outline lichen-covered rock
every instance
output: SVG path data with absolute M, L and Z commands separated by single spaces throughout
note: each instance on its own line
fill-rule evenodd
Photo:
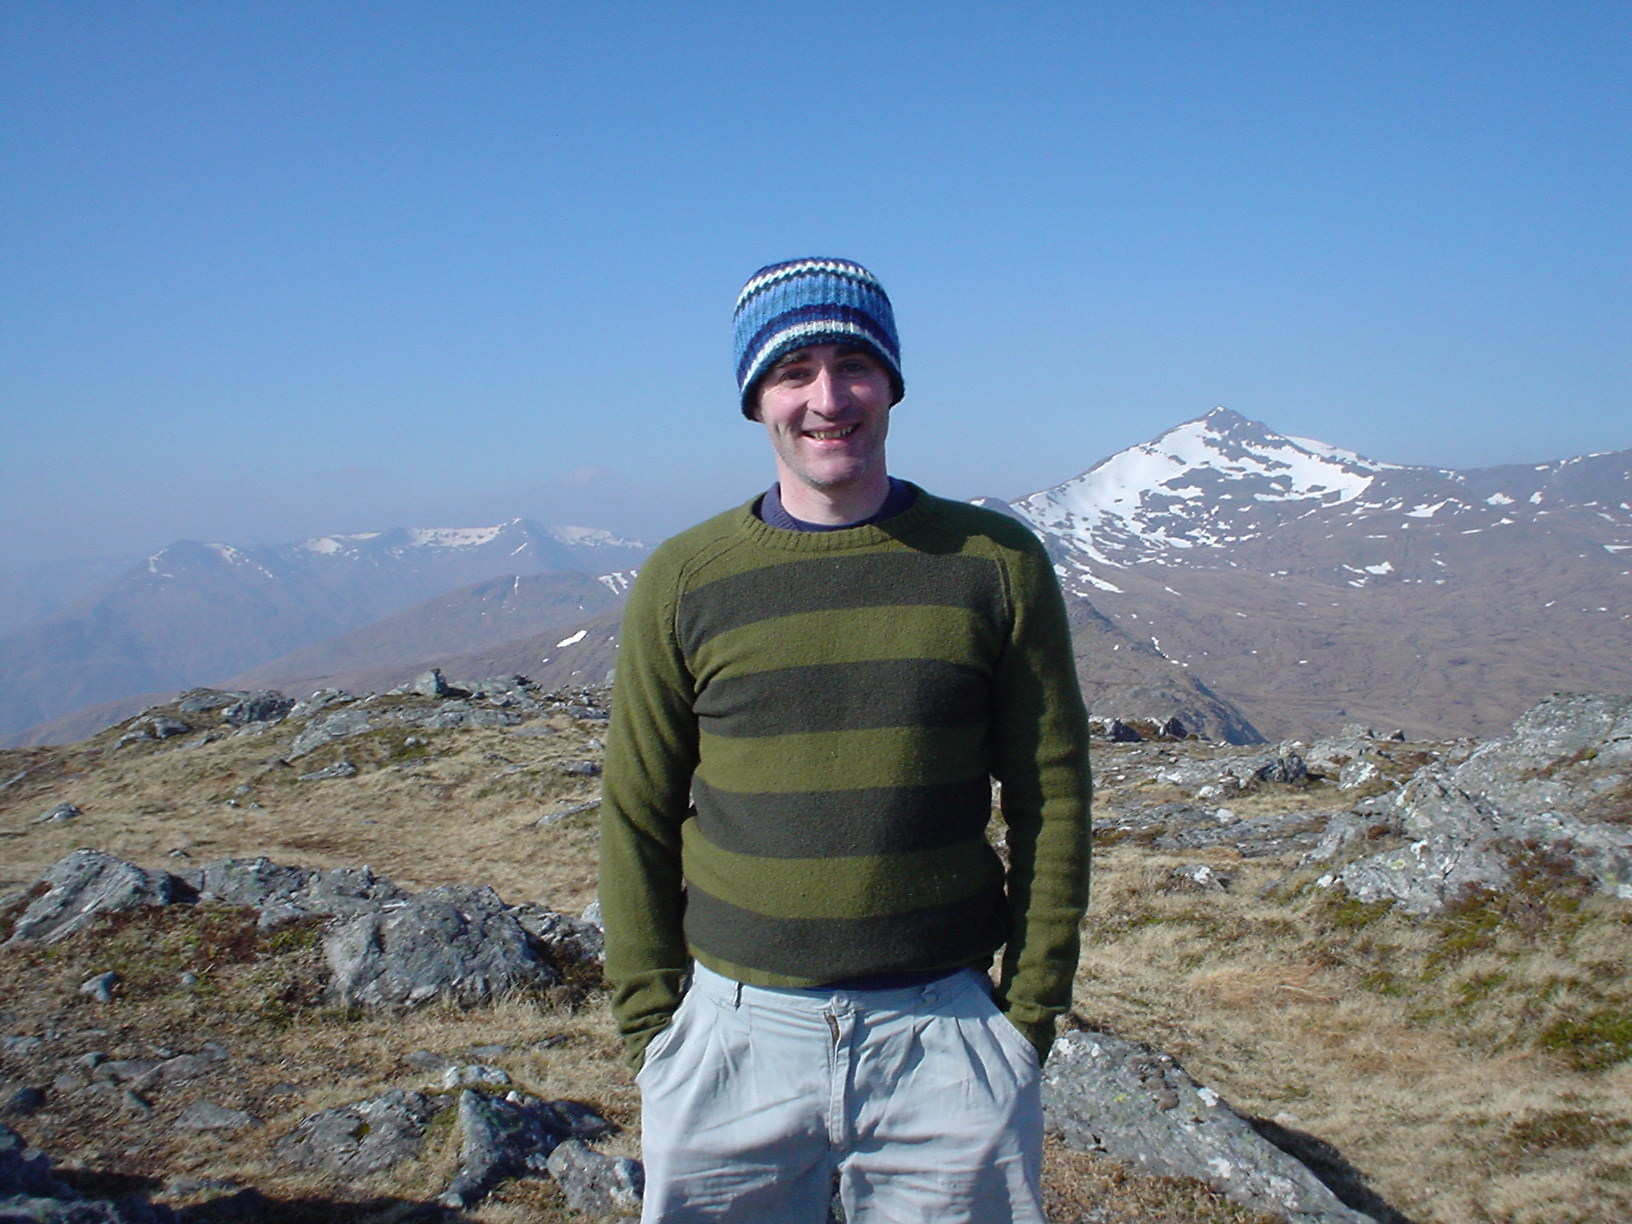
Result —
M 448 1099 L 394 1089 L 378 1097 L 313 1114 L 304 1119 L 274 1145 L 275 1155 L 288 1164 L 350 1177 L 376 1172 L 418 1153 L 429 1122 L 451 1103 Z
M 558 978 L 527 931 L 491 889 L 450 886 L 438 887 L 342 921 L 327 933 L 323 946 L 333 975 L 331 990 L 339 1000 L 370 1006 L 414 1006 L 439 998 L 467 1004 L 485 1001 L 513 989 L 553 985 Z
M 279 721 L 288 715 L 296 702 L 278 691 L 264 690 L 242 695 L 222 710 L 222 716 L 230 725 L 243 726 L 254 723 L 266 723 Z
M 101 851 L 79 848 L 42 872 L 39 882 L 48 886 L 48 891 L 31 902 L 16 921 L 7 944 L 55 942 L 85 927 L 100 913 L 171 904 L 178 898 L 178 881 L 167 873 L 147 871 Z
M 321 870 L 279 865 L 263 857 L 251 859 L 221 858 L 183 876 L 203 900 L 217 900 L 260 910 L 258 925 L 264 929 L 309 916 L 354 915 L 409 896 L 389 880 L 375 876 L 368 867 Z
M 607 1216 L 617 1212 L 636 1212 L 640 1210 L 643 1192 L 643 1169 L 629 1158 L 615 1158 L 596 1151 L 578 1139 L 568 1139 L 559 1144 L 549 1156 L 548 1170 L 561 1186 L 569 1206 L 575 1211 L 592 1216 Z
M 289 754 L 289 759 L 296 759 L 336 740 L 366 733 L 376 728 L 377 722 L 370 710 L 354 707 L 348 707 L 312 718 L 304 729 L 296 736 Z
M 1077 1032 L 1059 1038 L 1044 1069 L 1043 1094 L 1047 1124 L 1070 1148 L 1104 1154 L 1153 1174 L 1200 1179 L 1240 1205 L 1280 1216 L 1293 1224 L 1376 1224 L 1371 1217 L 1346 1206 L 1309 1168 L 1262 1137 L 1211 1090 L 1191 1079 L 1171 1057 L 1141 1045 L 1101 1033 Z
M 514 1102 L 465 1089 L 458 1097 L 458 1121 L 461 1131 L 461 1167 L 439 1200 L 443 1205 L 457 1208 L 466 1206 L 486 1194 L 499 1180 L 528 1173 L 547 1174 L 549 1155 L 565 1136 L 560 1130 L 550 1124 L 551 1120 L 524 1101 Z

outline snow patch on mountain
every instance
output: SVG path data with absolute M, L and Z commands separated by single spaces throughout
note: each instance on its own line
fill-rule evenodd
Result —
M 606 530 L 577 526 L 562 526 L 549 529 L 551 536 L 560 543 L 575 547 L 603 547 L 644 548 L 640 542 L 621 538 Z
M 1176 551 L 1236 544 L 1264 535 L 1289 518 L 1362 499 L 1379 475 L 1393 467 L 1323 443 L 1278 435 L 1228 409 L 1218 408 L 1202 417 L 1178 426 L 1150 442 L 1117 453 L 1077 477 L 1016 502 L 1012 509 L 1067 549 L 1101 565 L 1123 565 Z

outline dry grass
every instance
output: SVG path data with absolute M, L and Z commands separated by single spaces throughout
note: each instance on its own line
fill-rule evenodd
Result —
M 1079 1021 L 1161 1046 L 1242 1112 L 1255 1117 L 1394 1224 L 1544 1224 L 1632 1219 L 1632 910 L 1578 888 L 1543 862 L 1509 895 L 1427 922 L 1332 897 L 1282 859 L 1243 860 L 1230 850 L 1165 855 L 1130 840 L 1100 850 L 1077 993 Z M 296 927 L 268 943 L 239 911 L 200 907 L 121 918 L 51 948 L 0 951 L 6 1033 L 51 1033 L 63 1057 L 97 1048 L 115 1058 L 218 1041 L 233 1053 L 208 1098 L 264 1117 L 266 1127 L 233 1137 L 179 1136 L 168 1124 L 200 1091 L 183 1083 L 153 1090 L 156 1125 L 103 1098 L 62 1096 L 19 1128 L 94 1185 L 154 1189 L 163 1178 L 230 1178 L 269 1197 L 258 1219 L 395 1220 L 444 1186 L 455 1162 L 452 1128 L 436 1129 L 419 1158 L 371 1181 L 343 1185 L 278 1164 L 270 1145 L 311 1111 L 428 1081 L 402 1060 L 417 1049 L 454 1057 L 481 1045 L 506 1047 L 494 1060 L 530 1093 L 588 1101 L 626 1129 L 609 1148 L 634 1156 L 637 1103 L 600 996 L 556 991 L 468 1012 L 443 1007 L 402 1016 L 362 1016 L 323 1003 L 315 931 Z M 71 748 L 0 752 L 0 781 L 28 772 L 0 794 L 0 894 L 27 886 L 45 866 L 81 845 L 172 871 L 232 854 L 314 867 L 367 866 L 411 889 L 447 882 L 491 884 L 504 898 L 578 912 L 594 897 L 595 813 L 591 807 L 539 828 L 540 817 L 593 802 L 597 779 L 572 772 L 605 726 L 558 715 L 547 728 L 380 732 L 281 765 L 293 732 L 113 748 L 110 734 Z M 1197 1184 L 1155 1180 L 1050 1144 L 1047 1171 L 1051 1219 L 1116 1224 L 1253 1220 Z M 462 1218 L 505 1224 L 572 1219 L 550 1183 L 525 1179 L 508 1184 Z M 1132 748 L 1096 748 L 1105 810 L 1191 797 L 1122 764 Z M 1338 808 L 1354 798 L 1318 786 L 1263 788 L 1224 800 L 1239 816 Z M 1208 861 L 1235 878 L 1228 893 L 1180 891 L 1168 869 Z M 112 967 L 125 979 L 112 1008 L 76 993 L 79 981 Z M 360 767 L 357 777 L 316 783 L 296 779 L 342 756 Z M 86 814 L 66 823 L 34 824 L 44 810 L 73 800 Z M 1162 752 L 1212 756 L 1208 745 L 1175 745 Z M 178 986 L 183 969 L 199 974 L 196 988 Z

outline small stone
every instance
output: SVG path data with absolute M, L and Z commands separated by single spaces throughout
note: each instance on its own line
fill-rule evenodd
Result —
M 35 819 L 36 824 L 67 821 L 82 816 L 84 812 L 72 802 L 64 802 L 53 807 Z
M 246 1112 L 227 1108 L 212 1102 L 201 1101 L 188 1106 L 182 1113 L 175 1124 L 176 1129 L 198 1131 L 234 1131 L 263 1125 L 261 1120 Z
M 442 1074 L 442 1086 L 448 1089 L 481 1086 L 489 1086 L 500 1087 L 507 1086 L 512 1082 L 507 1073 L 498 1068 L 482 1064 L 466 1064 L 447 1067 Z
M 121 1096 L 121 1102 L 126 1111 L 136 1115 L 144 1117 L 149 1115 L 153 1112 L 151 1104 L 135 1091 L 131 1089 L 126 1089 Z
M 348 778 L 353 777 L 359 772 L 355 764 L 346 760 L 340 760 L 324 768 L 297 776 L 299 781 L 313 781 Z
M 41 1047 L 43 1040 L 37 1036 L 18 1035 L 6 1037 L 0 1040 L 0 1052 L 15 1055 L 25 1055 L 33 1053 Z
M 79 993 L 88 995 L 103 1003 L 113 1002 L 112 987 L 120 981 L 118 973 L 110 970 L 89 979 L 81 984 L 78 989 Z
M 178 980 L 182 989 L 190 989 L 196 986 L 200 980 L 197 974 L 189 970 L 181 973 Z
M 38 1111 L 46 1102 L 46 1095 L 40 1088 L 32 1086 L 24 1086 L 13 1092 L 0 1106 L 0 1115 L 21 1117 L 30 1115 Z

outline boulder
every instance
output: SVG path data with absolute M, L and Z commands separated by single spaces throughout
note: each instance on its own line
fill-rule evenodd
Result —
M 39 882 L 48 886 L 48 891 L 31 902 L 17 920 L 7 943 L 53 943 L 87 926 L 99 913 L 170 904 L 179 898 L 178 880 L 164 872 L 149 872 L 97 850 L 78 849 L 51 866 L 41 876 Z
M 310 1115 L 277 1141 L 273 1149 L 278 1158 L 291 1165 L 351 1177 L 377 1172 L 417 1153 L 429 1122 L 451 1103 L 448 1099 L 395 1089 L 377 1097 Z
M 482 1197 L 500 1180 L 529 1173 L 548 1174 L 548 1157 L 565 1136 L 538 1110 L 525 1103 L 492 1097 L 467 1089 L 458 1096 L 458 1122 L 461 1132 L 461 1165 L 453 1180 L 437 1201 L 447 1207 L 462 1208 Z
M 414 1006 L 439 998 L 466 1004 L 486 1001 L 509 990 L 555 984 L 558 979 L 528 932 L 491 889 L 447 885 L 434 888 L 377 910 L 361 913 L 332 927 L 323 942 L 333 977 L 331 989 L 337 999 L 367 1006 Z
M 1376 1224 L 1372 1217 L 1348 1207 L 1306 1166 L 1265 1139 L 1213 1091 L 1191 1079 L 1173 1058 L 1140 1044 L 1094 1031 L 1062 1035 L 1055 1043 L 1043 1073 L 1043 1100 L 1048 1127 L 1070 1148 L 1105 1155 L 1157 1175 L 1192 1178 L 1207 1183 L 1237 1205 L 1280 1216 L 1292 1224 Z
M 313 718 L 296 737 L 289 754 L 291 760 L 307 754 L 333 741 L 365 733 L 375 729 L 377 723 L 370 710 L 351 707 Z
M 239 727 L 254 723 L 266 723 L 279 721 L 287 716 L 296 703 L 292 699 L 277 691 L 265 690 L 241 696 L 223 709 L 222 716 L 226 722 Z
M 547 1162 L 548 1170 L 560 1185 L 569 1205 L 574 1211 L 591 1216 L 602 1217 L 620 1213 L 639 1214 L 643 1192 L 643 1171 L 640 1165 L 627 1158 L 615 1158 L 596 1151 L 578 1139 L 566 1139 L 555 1148 Z
M 537 940 L 551 960 L 557 963 L 579 963 L 600 966 L 604 963 L 605 945 L 604 932 L 598 922 L 585 918 L 574 918 L 534 903 L 523 903 L 512 911 L 522 926 Z
M 252 859 L 221 859 L 183 875 L 201 898 L 259 909 L 258 925 L 264 929 L 308 916 L 354 915 L 405 899 L 409 895 L 388 880 L 375 876 L 368 867 L 320 870 L 279 865 L 263 857 Z

